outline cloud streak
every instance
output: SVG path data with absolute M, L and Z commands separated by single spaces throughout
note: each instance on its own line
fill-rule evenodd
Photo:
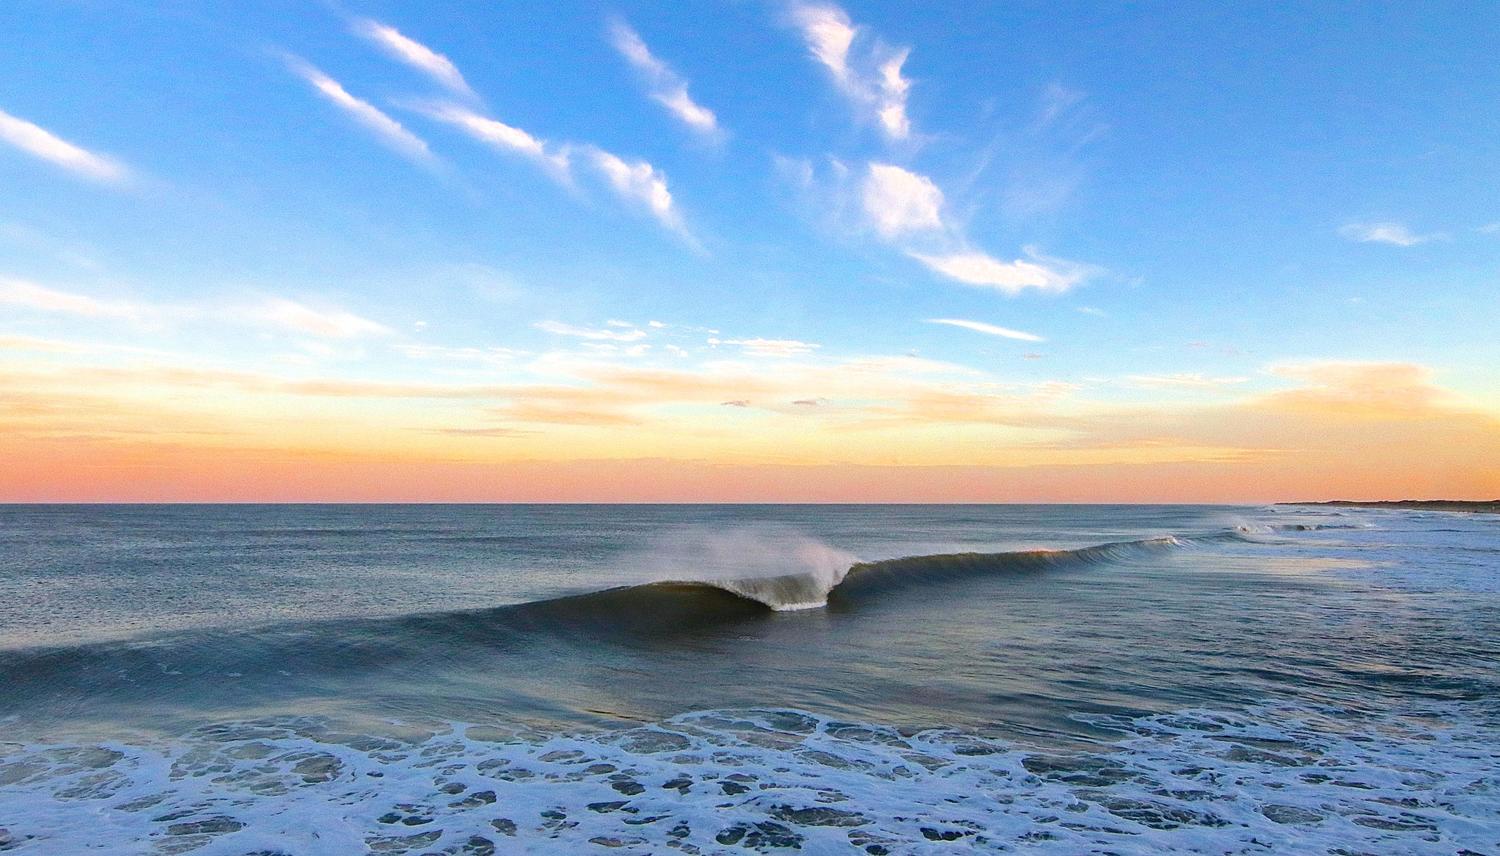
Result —
M 391 330 L 384 325 L 338 308 L 317 308 L 281 297 L 266 297 L 219 307 L 104 299 L 50 288 L 20 279 L 0 277 L 0 304 L 37 312 L 95 319 L 126 321 L 154 325 L 200 321 L 216 321 L 275 328 L 325 339 L 348 339 L 389 334 Z
M 707 343 L 716 346 L 724 345 L 739 347 L 747 356 L 782 358 L 809 354 L 822 346 L 818 344 L 805 342 L 797 340 L 756 338 L 723 340 L 716 338 L 710 338 Z
M 927 323 L 945 325 L 969 330 L 987 335 L 1029 342 L 1041 342 L 1046 341 L 1043 337 L 1030 333 L 1003 327 L 983 322 L 961 319 L 928 319 Z
M 567 146 L 555 146 L 523 130 L 456 104 L 413 104 L 414 109 L 430 118 L 448 124 L 475 139 L 504 153 L 520 155 L 543 167 L 560 180 L 568 179 L 571 162 Z
M 964 284 L 995 289 L 1009 295 L 1015 295 L 1029 288 L 1041 291 L 1059 293 L 1067 291 L 1087 277 L 1089 269 L 1084 266 L 1057 260 L 1037 258 L 1003 261 L 978 250 L 963 250 L 949 253 L 929 254 L 914 251 L 907 254 L 935 272 Z
M 665 175 L 646 160 L 630 160 L 595 145 L 550 141 L 488 115 L 466 104 L 448 101 L 410 100 L 400 106 L 453 128 L 495 150 L 527 159 L 564 185 L 572 185 L 576 162 L 585 162 L 617 197 L 647 212 L 664 226 L 695 245 L 676 206 Z M 288 58 L 289 65 L 323 95 L 398 150 L 419 161 L 433 158 L 426 143 L 374 106 L 349 94 L 340 84 L 300 59 Z M 398 61 L 417 68 L 466 100 L 478 99 L 455 65 L 446 57 L 409 38 L 393 28 L 368 18 L 355 23 L 355 31 Z M 651 61 L 656 81 L 681 81 L 640 43 L 635 58 Z M 703 116 L 694 114 L 701 124 Z
M 646 84 L 649 97 L 664 107 L 673 117 L 693 131 L 706 138 L 716 139 L 721 133 L 715 113 L 694 101 L 689 94 L 687 81 L 652 53 L 636 31 L 622 19 L 616 18 L 609 22 L 610 41 L 616 49 L 637 72 Z
M 1013 296 L 1029 289 L 1057 293 L 1065 292 L 1100 272 L 1095 266 L 1042 255 L 1035 247 L 1023 247 L 1023 258 L 1004 260 L 976 247 L 967 236 L 965 226 L 950 215 L 945 193 L 930 177 L 898 165 L 881 161 L 869 161 L 861 175 L 840 159 L 830 159 L 830 177 L 821 178 L 810 161 L 781 158 L 777 163 L 782 176 L 810 198 L 826 207 L 840 227 L 872 234 L 940 276 L 967 285 L 994 289 Z
M 645 160 L 628 161 L 612 153 L 596 147 L 589 147 L 590 161 L 604 177 L 609 185 L 620 198 L 647 211 L 664 226 L 686 236 L 686 229 L 678 211 L 664 175 Z
M 1250 378 L 1241 376 L 1228 376 L 1220 377 L 1206 376 L 1200 373 L 1178 373 L 1169 375 L 1130 375 L 1126 380 L 1133 386 L 1146 389 L 1211 389 L 1240 384 L 1248 382 Z
M 107 183 L 122 183 L 130 177 L 130 172 L 125 166 L 110 157 L 90 151 L 65 140 L 37 125 L 0 110 L 0 140 L 24 153 L 91 180 Z
M 406 36 L 393 27 L 371 19 L 360 19 L 354 22 L 354 32 L 369 41 L 390 57 L 423 73 L 453 93 L 472 98 L 475 94 L 455 65 L 445 56 Z
M 269 325 L 322 338 L 345 339 L 387 334 L 392 331 L 384 325 L 340 309 L 316 309 L 297 302 L 282 298 L 268 298 L 264 302 L 245 308 L 245 316 Z
M 790 17 L 793 24 L 799 30 L 812 57 L 827 69 L 839 89 L 867 118 L 876 122 L 890 140 L 907 140 L 911 135 L 911 123 L 907 113 L 907 101 L 911 82 L 903 76 L 903 66 L 909 55 L 909 49 L 889 47 L 877 38 L 866 36 L 841 7 L 830 4 L 801 3 L 793 7 Z
M 588 166 L 615 195 L 631 206 L 644 210 L 665 227 L 691 242 L 692 238 L 671 193 L 666 175 L 646 160 L 630 160 L 591 144 L 553 143 L 523 130 L 460 105 L 449 103 L 415 103 L 411 108 L 433 119 L 449 125 L 478 141 L 501 152 L 520 156 L 532 162 L 563 184 L 573 184 L 576 163 L 581 162 Z
M 1417 234 L 1401 223 L 1393 222 L 1376 222 L 1374 223 L 1350 223 L 1343 226 L 1338 230 L 1340 236 L 1352 241 L 1364 243 L 1380 243 L 1402 247 L 1409 247 L 1437 240 L 1444 240 L 1447 236 L 1442 233 Z
M 623 342 L 636 342 L 646 337 L 648 333 L 639 329 L 616 329 L 583 327 L 555 321 L 542 321 L 533 324 L 534 329 L 553 334 L 574 337 L 592 341 Z
M 430 165 L 435 159 L 426 142 L 408 130 L 394 119 L 368 102 L 351 95 L 341 84 L 310 64 L 294 56 L 287 56 L 286 61 L 291 71 L 309 83 L 317 93 L 376 136 L 385 145 L 408 159 L 423 165 Z
M 95 318 L 135 319 L 141 316 L 140 310 L 127 302 L 102 300 L 89 296 L 70 293 L 44 287 L 27 281 L 0 276 L 0 305 L 8 305 L 36 311 Z

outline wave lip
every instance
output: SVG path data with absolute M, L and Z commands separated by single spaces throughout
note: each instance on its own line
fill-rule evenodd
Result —
M 847 568 L 831 575 L 818 573 L 789 574 L 772 577 L 723 581 L 712 584 L 734 594 L 762 603 L 776 611 L 796 611 L 825 607 L 829 595 L 845 578 L 851 570 Z

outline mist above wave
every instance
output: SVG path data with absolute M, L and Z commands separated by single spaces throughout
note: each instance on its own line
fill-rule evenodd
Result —
M 768 526 L 742 526 L 727 530 L 693 529 L 673 534 L 627 562 L 644 572 L 655 583 L 698 583 L 716 587 L 782 612 L 825 606 L 828 595 L 860 560 L 855 555 L 788 527 Z

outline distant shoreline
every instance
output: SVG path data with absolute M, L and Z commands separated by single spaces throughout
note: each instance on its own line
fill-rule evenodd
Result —
M 1286 506 L 1328 506 L 1385 509 L 1410 509 L 1433 510 L 1472 513 L 1500 513 L 1500 500 L 1479 501 L 1459 500 L 1417 500 L 1371 501 L 1333 500 L 1317 502 L 1288 502 L 1275 504 Z

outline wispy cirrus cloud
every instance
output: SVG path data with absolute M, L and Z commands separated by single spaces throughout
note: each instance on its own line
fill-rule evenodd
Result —
M 890 47 L 855 24 L 843 9 L 833 4 L 797 3 L 790 11 L 790 20 L 800 32 L 812 57 L 827 69 L 840 91 L 867 117 L 876 121 L 886 136 L 893 140 L 907 140 L 913 132 L 906 108 L 911 82 L 903 76 L 903 66 L 910 53 L 910 49 Z
M 1029 289 L 1062 293 L 1101 272 L 1095 266 L 1044 255 L 1034 247 L 1023 247 L 1023 257 L 1011 260 L 998 258 L 972 244 L 965 227 L 948 213 L 945 193 L 930 177 L 899 165 L 871 160 L 861 173 L 838 159 L 830 159 L 829 177 L 822 177 L 809 161 L 782 158 L 777 161 L 778 171 L 813 203 L 833 215 L 836 227 L 873 234 L 940 276 L 970 286 L 992 288 L 1013 296 Z
M 407 129 L 394 119 L 370 103 L 352 95 L 338 82 L 317 68 L 298 57 L 287 55 L 285 60 L 290 70 L 311 85 L 317 93 L 376 136 L 383 144 L 412 161 L 428 166 L 436 161 L 426 142 Z
M 1044 338 L 1035 334 L 1003 327 L 983 322 L 963 319 L 928 319 L 927 323 L 945 325 L 969 330 L 987 335 L 1029 342 L 1044 342 Z
M 6 277 L 0 277 L 0 304 L 49 313 L 54 313 L 96 318 L 134 319 L 141 317 L 141 309 L 126 301 L 109 300 L 48 288 L 32 282 Z
M 124 321 L 153 325 L 209 321 L 275 328 L 325 339 L 345 339 L 388 334 L 392 331 L 382 324 L 335 307 L 316 307 L 281 297 L 258 297 L 216 305 L 160 303 L 146 301 L 103 298 L 55 289 L 24 280 L 0 276 L 0 304 L 37 312 L 95 319 Z
M 617 195 L 631 204 L 645 208 L 661 225 L 686 236 L 686 229 L 668 186 L 665 176 L 651 164 L 643 160 L 628 161 L 612 153 L 596 147 L 589 147 L 588 151 L 591 161 Z
M 967 249 L 943 253 L 907 252 L 910 256 L 935 272 L 964 284 L 995 289 L 1010 295 L 1018 294 L 1027 289 L 1058 293 L 1067 291 L 1091 275 L 1093 268 L 1077 263 L 1037 255 L 1033 248 L 1026 248 L 1028 257 L 1006 261 L 977 250 Z
M 453 93 L 467 97 L 474 97 L 474 92 L 457 68 L 447 57 L 408 37 L 392 26 L 370 19 L 357 19 L 353 24 L 354 32 L 369 41 L 390 57 L 423 73 Z
M 567 180 L 570 176 L 571 159 L 568 146 L 552 144 L 523 130 L 460 105 L 448 103 L 413 103 L 412 108 L 426 116 L 454 127 L 471 137 L 502 152 L 520 155 L 541 166 L 559 180 Z
M 389 334 L 391 330 L 384 325 L 341 309 L 331 308 L 318 309 L 284 298 L 273 297 L 244 308 L 243 312 L 250 319 L 282 328 L 323 338 L 348 339 L 364 336 Z
M 646 84 L 649 96 L 664 107 L 672 116 L 695 132 L 708 139 L 716 139 L 722 134 L 715 113 L 692 99 L 688 91 L 688 82 L 668 65 L 653 54 L 637 32 L 621 18 L 614 18 L 609 23 L 609 33 L 612 44 L 637 72 Z
M 1339 235 L 1351 241 L 1366 243 L 1381 243 L 1395 246 L 1408 247 L 1433 241 L 1446 240 L 1448 236 L 1444 233 L 1417 234 L 1400 222 L 1372 222 L 1368 223 L 1350 223 L 1343 226 L 1338 230 Z
M 90 151 L 66 140 L 35 124 L 0 110 L 0 140 L 24 153 L 85 178 L 106 183 L 122 183 L 129 179 L 131 173 L 123 164 L 105 155 Z
M 552 334 L 574 337 L 592 341 L 629 342 L 639 341 L 647 336 L 646 331 L 636 328 L 627 329 L 615 328 L 595 328 L 579 326 L 550 320 L 538 322 L 532 325 L 535 329 Z
M 696 246 L 685 225 L 662 172 L 645 160 L 630 160 L 595 145 L 552 141 L 493 117 L 466 103 L 436 100 L 406 100 L 400 106 L 447 125 L 498 151 L 523 157 L 566 185 L 574 183 L 576 162 L 585 162 L 614 194 L 634 206 L 646 210 L 661 224 Z M 426 144 L 377 108 L 348 94 L 336 81 L 304 62 L 292 58 L 293 67 L 324 95 L 400 150 L 426 159 L 431 157 Z M 394 59 L 425 71 L 453 92 L 478 100 L 455 65 L 444 56 L 381 23 L 366 19 L 356 22 L 356 31 L 378 44 Z
M 645 210 L 662 225 L 692 242 L 663 172 L 645 160 L 630 160 L 591 144 L 553 143 L 523 130 L 460 105 L 449 103 L 413 103 L 412 108 L 436 120 L 446 123 L 473 138 L 499 151 L 524 157 L 564 184 L 572 184 L 575 176 L 575 164 L 581 161 L 590 167 L 614 194 L 632 206 Z
M 789 357 L 809 354 L 822 346 L 797 340 L 756 338 L 746 339 L 729 339 L 709 338 L 707 343 L 714 346 L 732 346 L 740 348 L 745 355 L 757 357 Z
M 1129 375 L 1126 380 L 1129 384 L 1138 388 L 1151 389 L 1211 389 L 1247 383 L 1251 379 L 1243 376 L 1208 376 L 1201 373 L 1193 372 L 1164 375 Z

